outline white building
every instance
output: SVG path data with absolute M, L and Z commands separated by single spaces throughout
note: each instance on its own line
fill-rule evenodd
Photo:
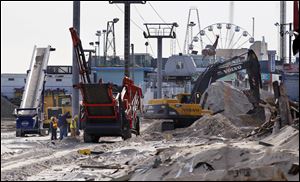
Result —
M 47 69 L 47 75 L 46 80 L 45 89 L 49 89 L 54 90 L 59 89 L 63 89 L 65 90 L 67 94 L 72 94 L 72 77 L 71 66 L 48 66 Z M 18 74 L 4 73 L 6 74 L 1 74 L 1 95 L 8 97 L 10 99 L 14 97 L 15 93 L 15 89 L 20 89 L 24 88 L 26 80 L 27 74 Z

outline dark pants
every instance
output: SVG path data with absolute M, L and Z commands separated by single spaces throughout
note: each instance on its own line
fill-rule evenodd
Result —
M 66 138 L 68 135 L 68 125 L 64 125 L 63 128 L 63 134 Z
M 60 138 L 58 139 L 62 140 L 64 136 L 63 130 L 63 126 L 61 126 L 59 127 L 60 131 Z
M 57 129 L 52 129 L 51 132 L 51 140 L 57 140 Z

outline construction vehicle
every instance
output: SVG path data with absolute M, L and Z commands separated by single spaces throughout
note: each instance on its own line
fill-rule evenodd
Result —
M 68 112 L 71 114 L 72 113 L 71 110 L 72 110 L 71 105 L 71 95 L 69 94 L 67 94 L 66 95 L 65 90 L 56 89 L 58 90 L 46 90 L 44 96 L 44 109 L 45 113 L 44 117 L 45 117 L 43 124 L 45 129 L 50 127 L 50 120 L 52 116 L 58 118 L 59 115 Z M 67 119 L 68 123 L 71 123 L 71 118 L 69 118 Z
M 260 71 L 260 66 L 256 55 L 253 50 L 248 50 L 248 52 L 232 58 L 223 62 L 219 62 L 211 65 L 198 77 L 190 94 L 185 93 L 176 95 L 176 99 L 154 99 L 149 101 L 145 108 L 144 118 L 149 119 L 167 119 L 174 120 L 171 122 L 164 122 L 162 126 L 162 130 L 171 130 L 175 128 L 184 127 L 191 125 L 194 121 L 198 119 L 205 114 L 215 114 L 210 111 L 203 109 L 200 104 L 201 97 L 210 84 L 214 82 L 218 79 L 230 74 L 237 72 L 241 70 L 246 69 L 247 73 L 249 77 L 250 87 L 250 94 L 253 96 L 251 101 L 255 108 L 257 106 L 260 99 L 259 88 L 262 87 Z M 247 54 L 247 60 L 243 59 L 243 55 Z M 202 106 L 203 106 L 207 97 L 203 99 Z
M 90 71 L 86 62 L 80 38 L 74 28 L 70 28 L 71 35 L 78 65 L 81 81 L 75 88 L 79 88 L 82 96 L 82 102 L 79 116 L 80 120 L 80 129 L 84 129 L 84 142 L 98 142 L 100 137 L 105 136 L 120 136 L 125 140 L 132 137 L 132 133 L 139 135 L 140 133 L 140 123 L 139 114 L 141 111 L 141 103 L 142 93 L 141 88 L 134 85 L 133 81 L 126 77 L 124 77 L 122 86 L 119 86 L 112 83 L 102 83 L 101 78 L 98 83 L 91 83 L 90 77 L 89 75 Z
M 15 110 L 14 114 L 16 117 L 16 137 L 24 136 L 27 134 L 38 134 L 42 135 L 46 134 L 46 130 L 43 128 L 44 110 L 44 91 L 46 74 L 46 70 L 50 53 L 50 51 L 56 50 L 50 46 L 43 48 L 38 48 L 35 45 L 30 66 L 27 72 L 26 84 L 24 90 L 20 107 Z

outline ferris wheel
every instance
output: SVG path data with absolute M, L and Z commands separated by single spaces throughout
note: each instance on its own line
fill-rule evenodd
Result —
M 211 25 L 210 25 L 201 30 L 200 31 L 193 39 L 191 43 L 189 45 L 189 50 L 195 50 L 200 49 L 200 50 L 204 49 L 207 45 L 213 45 L 218 35 L 219 37 L 218 43 L 216 48 L 219 49 L 232 49 L 249 48 L 249 47 L 253 42 L 254 44 L 254 39 L 246 30 L 241 27 L 231 23 L 216 23 Z

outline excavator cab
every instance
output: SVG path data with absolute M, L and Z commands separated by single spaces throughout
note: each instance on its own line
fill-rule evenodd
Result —
M 185 104 L 189 103 L 189 102 L 191 99 L 191 94 L 185 93 L 180 93 L 182 94 L 177 94 L 177 96 L 176 96 L 178 101 L 180 102 L 178 103 L 184 103 Z

